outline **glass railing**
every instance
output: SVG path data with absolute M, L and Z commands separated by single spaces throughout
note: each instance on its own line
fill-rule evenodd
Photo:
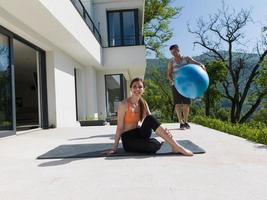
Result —
M 84 20 L 87 25 L 101 46 L 102 46 L 102 39 L 100 34 L 98 30 L 92 20 L 89 14 L 83 4 L 80 0 L 70 0 L 76 9 Z
M 123 37 L 119 36 L 110 36 L 109 39 L 109 47 L 127 46 L 131 46 L 144 45 L 144 39 L 143 35 L 137 35 L 139 36 L 135 35 L 124 35 Z

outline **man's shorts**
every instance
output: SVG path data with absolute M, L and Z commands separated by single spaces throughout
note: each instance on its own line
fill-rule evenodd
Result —
M 191 99 L 183 96 L 178 92 L 174 85 L 172 85 L 172 89 L 173 99 L 175 105 L 178 104 L 191 104 Z

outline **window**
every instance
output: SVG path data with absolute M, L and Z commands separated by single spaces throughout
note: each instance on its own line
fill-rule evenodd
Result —
M 139 45 L 139 38 L 138 17 L 138 10 L 136 9 L 134 10 L 130 10 L 112 11 L 108 11 L 107 15 L 108 19 L 108 37 L 109 45 L 110 47 L 115 46 L 124 46 Z
M 126 81 L 123 75 L 121 74 L 117 74 L 113 75 L 105 75 L 106 96 L 106 104 L 107 116 L 109 117 L 116 116 L 117 114 L 117 113 L 119 102 L 126 98 Z

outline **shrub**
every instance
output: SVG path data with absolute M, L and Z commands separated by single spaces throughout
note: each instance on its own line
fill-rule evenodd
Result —
M 245 124 L 233 124 L 229 122 L 224 122 L 220 120 L 206 117 L 198 116 L 196 116 L 192 118 L 192 122 L 211 128 L 227 133 L 241 137 L 259 143 L 266 144 L 267 146 L 267 127 L 262 123 L 256 123 L 256 122 Z

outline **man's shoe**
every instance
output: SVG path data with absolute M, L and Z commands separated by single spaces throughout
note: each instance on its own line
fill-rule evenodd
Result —
M 181 123 L 180 124 L 180 130 L 185 130 L 186 129 L 185 124 Z
M 189 124 L 187 123 L 185 123 L 184 126 L 186 129 L 190 129 L 191 128 Z

